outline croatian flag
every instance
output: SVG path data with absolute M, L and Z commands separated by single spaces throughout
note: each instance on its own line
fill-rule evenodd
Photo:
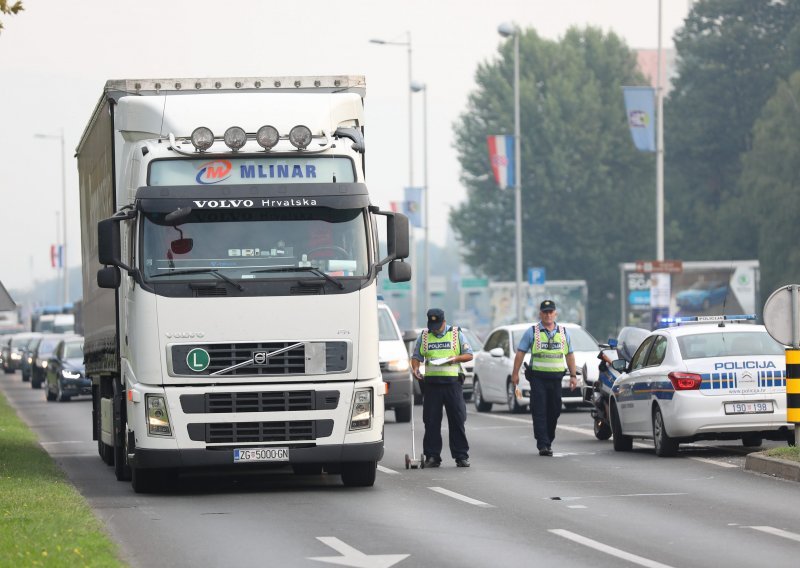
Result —
M 510 135 L 489 135 L 487 139 L 490 161 L 495 179 L 500 189 L 505 189 L 515 184 L 514 136 Z
M 50 253 L 51 259 L 51 267 L 56 268 L 63 268 L 63 245 L 51 245 L 51 249 Z

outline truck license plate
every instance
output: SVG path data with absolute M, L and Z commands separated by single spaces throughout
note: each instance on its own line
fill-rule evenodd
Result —
M 274 448 L 256 448 L 234 449 L 233 454 L 234 463 L 266 462 L 285 461 L 289 461 L 289 450 L 285 447 L 278 447 Z
M 764 402 L 752 402 L 730 403 L 725 403 L 725 414 L 747 414 L 770 413 L 774 413 L 772 401 L 766 401 Z

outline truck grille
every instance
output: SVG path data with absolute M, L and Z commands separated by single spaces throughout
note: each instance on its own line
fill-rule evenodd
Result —
M 307 411 L 314 410 L 331 410 L 337 408 L 339 399 L 339 391 L 279 391 L 275 392 L 227 392 L 190 395 L 180 395 L 180 401 L 183 412 L 187 414 L 265 412 Z
M 302 421 L 246 422 L 194 424 L 188 424 L 188 432 L 191 440 L 213 444 L 226 444 L 311 441 L 331 435 L 333 428 L 333 420 L 306 420 Z
M 321 343 L 303 343 L 285 352 L 225 372 L 221 376 L 260 376 L 302 375 L 311 372 L 344 372 L 348 365 L 348 343 L 343 341 L 330 341 Z M 178 375 L 199 376 L 207 376 L 254 359 L 255 353 L 266 354 L 286 348 L 299 342 L 292 341 L 274 342 L 191 344 L 171 345 L 172 372 Z M 190 368 L 186 358 L 193 349 L 203 349 L 208 353 L 209 363 L 205 369 L 197 371 Z M 311 367 L 307 370 L 309 363 Z

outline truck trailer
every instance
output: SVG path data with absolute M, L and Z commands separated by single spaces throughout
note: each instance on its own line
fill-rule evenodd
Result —
M 169 487 L 179 473 L 203 470 L 223 472 L 291 466 L 296 473 L 338 473 L 346 486 L 372 486 L 383 451 L 384 388 L 378 361 L 377 275 L 385 267 L 394 282 L 410 280 L 408 218 L 372 205 L 365 181 L 364 105 L 365 79 L 360 76 L 110 80 L 106 84 L 78 145 L 84 298 L 82 307 L 86 372 L 92 380 L 92 426 L 101 459 L 113 467 L 118 480 L 130 480 L 135 492 L 157 492 Z M 385 255 L 379 245 L 379 224 L 386 237 Z

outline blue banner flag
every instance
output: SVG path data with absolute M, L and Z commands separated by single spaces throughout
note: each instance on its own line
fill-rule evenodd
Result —
M 413 227 L 420 228 L 423 226 L 422 197 L 423 188 L 419 187 L 404 187 L 405 194 L 404 195 L 405 199 L 402 212 L 408 217 L 410 225 Z
M 623 87 L 627 121 L 629 126 L 634 144 L 638 150 L 646 152 L 656 152 L 655 135 L 655 89 L 651 87 Z

